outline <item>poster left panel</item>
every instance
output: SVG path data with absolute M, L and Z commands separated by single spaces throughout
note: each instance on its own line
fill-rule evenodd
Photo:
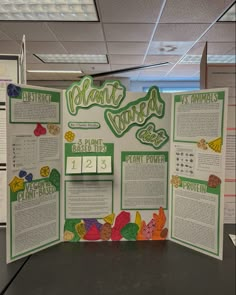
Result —
M 6 199 L 7 201 L 6 194 L 6 108 L 5 104 L 6 100 L 6 85 L 9 83 L 18 83 L 19 81 L 18 61 L 19 59 L 18 55 L 0 55 L 0 189 L 0 226 L 6 226 Z
M 60 242 L 60 208 L 61 182 L 60 178 L 61 174 L 61 93 L 59 90 L 23 85 L 9 84 L 7 87 L 7 99 L 6 103 L 7 109 L 7 197 L 7 263 Z

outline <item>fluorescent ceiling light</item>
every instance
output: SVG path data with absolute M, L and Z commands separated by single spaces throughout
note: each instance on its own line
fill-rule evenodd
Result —
M 75 73 L 78 74 L 83 72 L 79 70 L 75 71 L 77 70 L 27 70 L 27 72 L 32 73 L 67 73 L 71 74 Z
M 24 0 L 1 0 L 0 11 L 0 20 L 13 20 L 36 21 L 98 21 L 98 17 L 96 8 L 94 0 L 41 0 L 43 1 L 35 0 L 26 1 Z
M 235 55 L 208 55 L 207 58 L 207 62 L 210 63 L 231 63 L 229 64 L 234 63 L 236 62 L 236 58 Z M 186 55 L 180 62 L 180 64 L 200 64 L 201 58 L 203 56 L 199 55 Z
M 235 22 L 236 20 L 236 5 L 234 2 L 234 5 L 229 8 L 226 12 L 218 21 L 221 22 Z
M 105 55 L 89 55 L 83 54 L 85 55 L 73 54 L 34 54 L 35 56 L 45 63 L 85 63 L 83 64 L 92 63 L 108 63 L 107 56 Z

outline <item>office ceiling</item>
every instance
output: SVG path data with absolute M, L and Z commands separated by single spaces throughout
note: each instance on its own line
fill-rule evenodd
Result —
M 216 22 L 220 15 L 235 2 L 231 0 L 120 0 L 96 0 L 96 4 L 100 21 L 96 22 L 36 22 L 14 21 L 0 21 L 0 54 L 19 54 L 23 33 L 26 37 L 27 59 L 27 70 L 82 70 L 84 74 L 90 74 L 161 62 L 170 62 L 171 64 L 166 66 L 117 74 L 115 77 L 126 77 L 136 81 L 175 80 L 199 80 L 199 65 L 185 65 L 179 63 L 186 54 L 201 54 L 206 41 L 208 41 L 208 54 L 235 55 L 235 22 Z M 36 58 L 33 54 L 107 54 L 109 64 L 46 64 Z M 78 80 L 78 74 L 63 74 L 27 73 L 27 80 Z

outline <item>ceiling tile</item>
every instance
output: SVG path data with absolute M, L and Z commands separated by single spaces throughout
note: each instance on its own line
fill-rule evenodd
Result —
M 1 39 L 0 48 L 0 53 L 3 54 L 19 54 L 20 52 L 20 45 L 15 41 L 2 41 Z
M 234 48 L 227 52 L 227 54 L 232 55 L 236 55 L 236 48 L 234 46 Z
M 127 64 L 123 65 L 125 64 L 119 64 L 121 65 L 117 64 L 113 65 L 115 64 L 111 64 L 111 70 L 115 70 L 124 69 L 128 68 L 127 69 L 131 67 L 140 66 L 140 64 Z
M 206 42 L 197 42 L 187 53 L 187 54 L 196 55 L 202 55 L 204 49 L 205 43 Z
M 63 54 L 67 53 L 66 51 L 60 43 L 61 42 L 31 42 L 31 41 L 26 43 L 26 49 L 32 53 L 37 54 Z
M 107 52 L 106 46 L 105 42 L 61 42 L 61 43 L 70 55 L 71 54 L 106 54 Z
M 130 1 L 124 0 L 100 0 L 98 1 L 101 13 L 101 18 L 103 22 L 112 23 L 156 23 L 161 7 L 163 0 L 128 0 Z
M 168 72 L 173 66 L 173 64 L 168 64 L 170 65 L 163 65 L 157 66 L 146 70 L 150 71 L 148 72 L 154 72 L 152 73 L 159 72 Z
M 167 77 L 179 77 L 184 78 L 184 76 L 186 80 L 190 79 L 188 78 L 194 75 L 200 70 L 200 66 L 199 64 L 197 65 L 193 64 L 195 65 L 177 65 L 170 71 L 168 73 Z
M 101 24 L 99 23 L 91 23 L 71 22 L 67 23 L 63 22 L 56 22 L 51 23 L 47 23 L 56 36 L 59 41 L 95 41 L 93 42 L 100 41 L 104 41 L 103 33 Z
M 200 64 L 193 64 L 181 65 L 183 64 L 179 65 L 180 64 L 176 65 L 173 69 L 172 72 L 176 72 L 180 71 L 185 72 L 192 72 L 194 73 L 200 69 Z
M 234 54 L 235 50 L 235 43 L 229 42 L 208 42 L 207 47 L 207 51 L 209 55 L 221 55 Z M 195 55 L 201 55 L 203 51 L 204 45 L 205 47 L 205 42 L 198 42 L 188 53 L 188 54 Z
M 235 42 L 235 23 L 217 23 L 202 37 L 201 41 L 224 42 Z
M 235 2 L 232 0 L 213 0 L 215 1 L 209 0 L 177 0 L 173 1 L 167 1 L 167 2 L 160 20 L 160 23 L 211 23 L 219 17 L 220 15 L 229 4 Z
M 209 24 L 159 24 L 155 33 L 153 37 L 153 41 L 195 41 L 209 26 Z
M 25 34 L 27 42 L 28 41 L 54 41 L 55 39 L 54 34 L 51 32 L 46 23 L 40 22 L 4 22 L 2 25 L 2 31 L 6 33 L 13 39 L 16 40 L 22 40 L 22 36 Z
M 28 70 L 28 65 L 31 64 L 43 64 L 43 62 L 37 58 L 32 54 L 27 52 L 26 61 L 27 68 Z
M 160 63 L 165 62 L 169 62 L 174 63 L 178 61 L 181 57 L 182 56 L 173 55 L 175 56 L 167 55 L 148 55 L 145 60 L 145 64 L 159 63 L 160 61 Z
M 191 42 L 187 41 L 177 42 L 179 41 L 153 41 L 155 42 L 151 42 L 148 52 L 149 55 L 182 55 L 184 54 L 193 46 L 194 42 L 192 40 Z
M 148 46 L 148 43 L 144 42 L 107 42 L 108 50 L 109 54 L 145 54 L 146 50 Z
M 109 62 L 112 64 L 120 64 L 118 65 L 125 64 L 140 64 L 138 65 L 142 64 L 143 60 L 143 55 L 109 55 Z
M 80 67 L 84 74 L 92 74 L 104 72 L 110 71 L 110 69 L 111 69 L 109 64 L 95 64 L 97 65 L 89 64 L 80 64 Z
M 115 41 L 140 42 L 138 41 L 145 42 L 150 40 L 155 24 L 104 24 L 104 29 L 105 37 L 106 41 Z
M 11 38 L 5 33 L 1 31 L 1 27 L 2 27 L 0 23 L 0 41 L 5 40 L 11 40 Z

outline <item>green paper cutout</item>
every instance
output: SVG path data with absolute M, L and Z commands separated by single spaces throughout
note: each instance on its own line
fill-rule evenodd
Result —
M 51 171 L 49 178 L 49 181 L 55 186 L 58 191 L 60 191 L 60 173 L 58 172 L 59 171 L 53 168 Z
M 76 225 L 77 224 L 81 222 L 81 219 L 66 219 L 64 225 L 64 232 L 67 231 L 72 232 L 74 234 L 74 238 L 71 240 L 69 241 L 72 242 L 77 242 L 81 239 L 80 238 L 77 232 L 75 227 Z
M 70 114 L 74 116 L 78 113 L 79 109 L 82 108 L 88 109 L 94 106 L 118 108 L 121 103 L 125 97 L 126 93 L 126 88 L 117 80 L 110 80 L 106 81 L 99 87 L 93 85 L 93 79 L 89 76 L 85 76 L 78 82 L 73 83 L 66 91 L 66 96 L 67 108 Z
M 164 144 L 168 142 L 169 138 L 169 137 L 165 129 L 155 129 L 155 125 L 152 123 L 148 123 L 146 126 L 140 129 L 136 132 L 136 137 L 140 142 L 140 143 L 152 146 L 153 147 L 157 150 L 161 148 Z
M 135 241 L 136 239 L 137 234 L 139 229 L 139 226 L 135 223 L 129 223 L 125 225 L 121 230 L 121 232 L 120 230 L 122 236 L 127 240 Z
M 72 129 L 99 129 L 101 127 L 100 123 L 96 122 L 70 122 L 72 121 L 68 122 L 68 127 Z
M 137 125 L 142 127 L 148 120 L 154 116 L 161 119 L 165 113 L 165 103 L 162 99 L 160 95 L 159 90 L 156 86 L 152 86 L 149 90 L 146 96 L 139 99 L 133 102 L 129 103 L 124 107 L 116 110 L 107 109 L 104 114 L 105 120 L 111 130 L 116 137 L 121 137 L 133 127 Z

